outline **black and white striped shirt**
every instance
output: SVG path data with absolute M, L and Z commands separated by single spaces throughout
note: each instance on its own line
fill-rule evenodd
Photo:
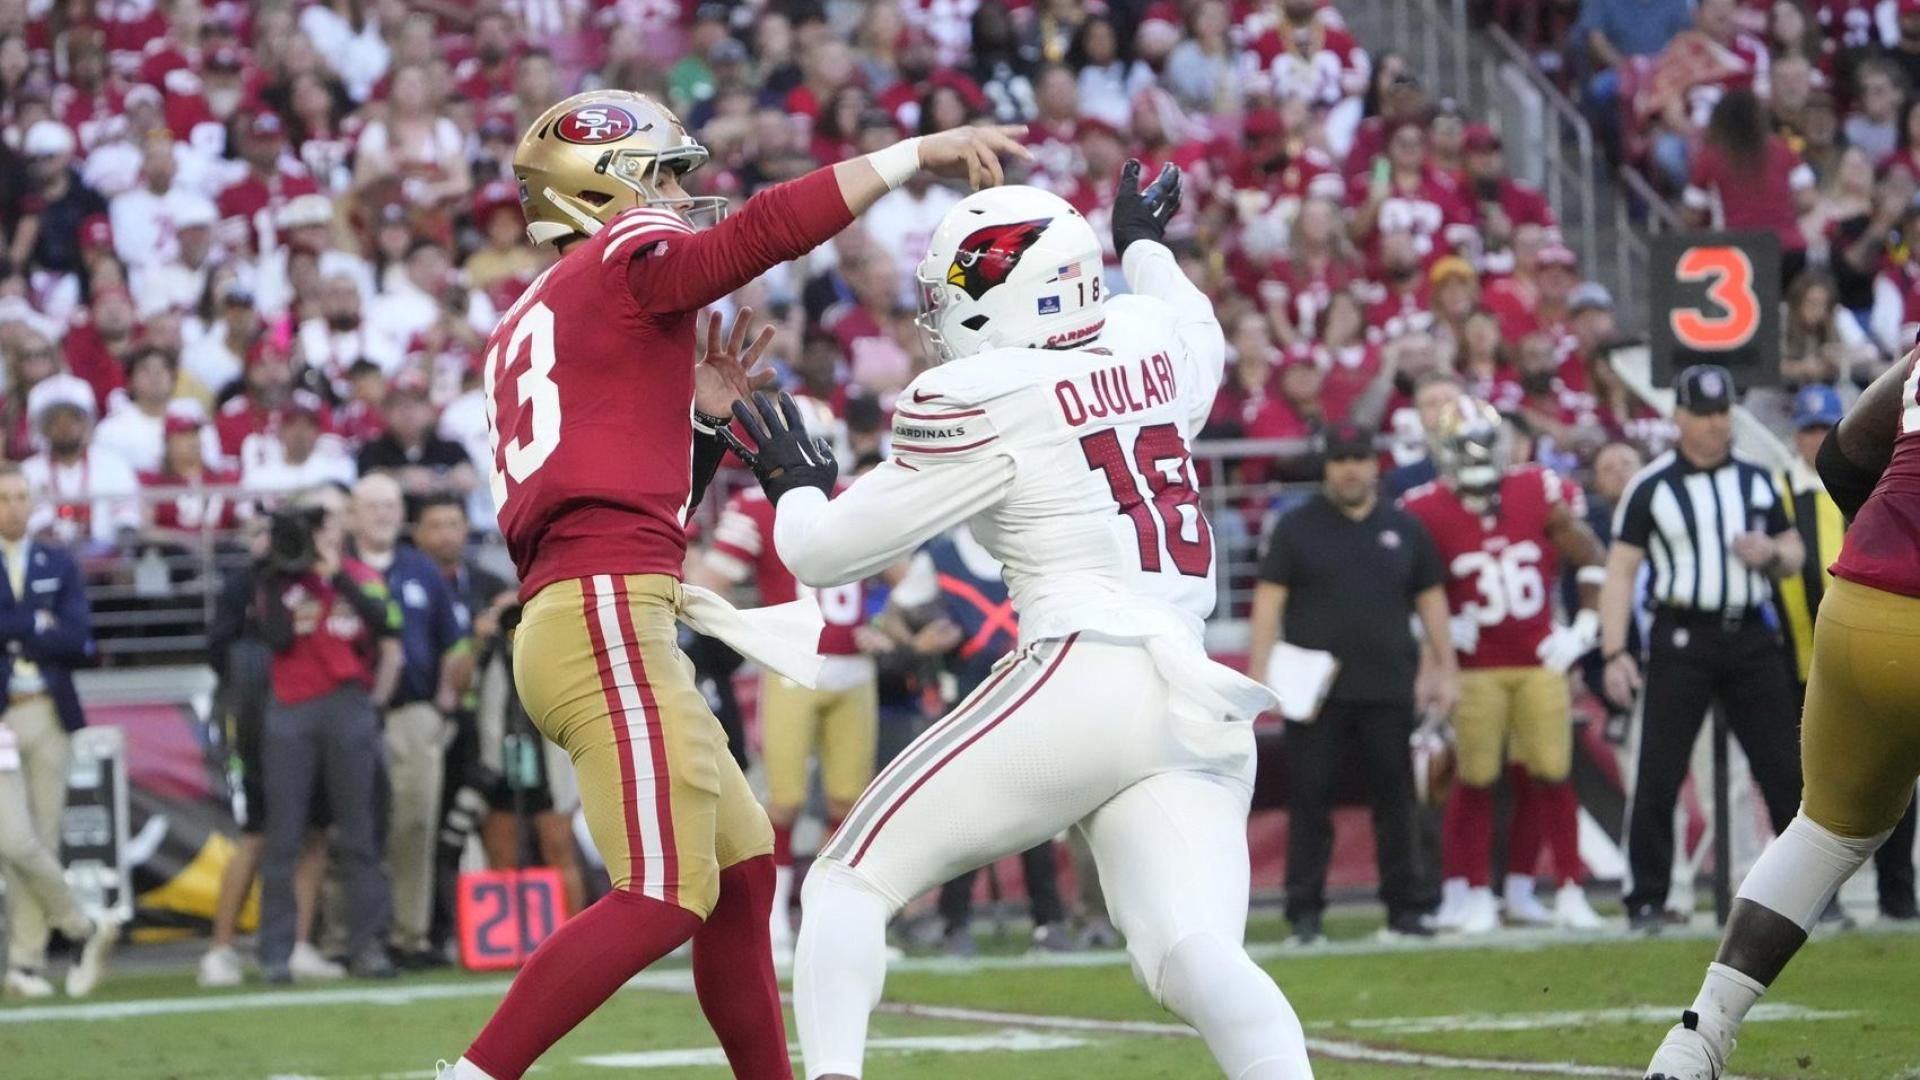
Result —
M 1657 605 L 1706 613 L 1736 614 L 1763 606 L 1772 594 L 1767 574 L 1747 567 L 1732 551 L 1733 538 L 1751 530 L 1775 536 L 1792 528 L 1772 480 L 1765 468 L 1736 454 L 1714 469 L 1699 469 L 1674 450 L 1654 459 L 1631 480 L 1615 511 L 1615 539 L 1647 550 L 1653 568 L 1650 592 Z

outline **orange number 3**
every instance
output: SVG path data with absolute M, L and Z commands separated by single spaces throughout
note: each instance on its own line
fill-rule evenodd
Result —
M 1737 247 L 1694 247 L 1681 254 L 1675 274 L 1680 282 L 1710 282 L 1705 296 L 1724 313 L 1711 315 L 1697 308 L 1682 308 L 1669 313 L 1670 324 L 1678 344 L 1694 351 L 1715 352 L 1741 348 L 1751 341 L 1761 325 L 1761 307 L 1754 286 L 1754 266 L 1748 255 Z

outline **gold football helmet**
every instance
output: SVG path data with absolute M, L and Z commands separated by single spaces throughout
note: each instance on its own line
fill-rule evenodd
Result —
M 1438 474 L 1450 484 L 1470 508 L 1479 511 L 1496 497 L 1510 460 L 1511 449 L 1502 418 L 1489 403 L 1463 395 L 1442 413 L 1434 431 L 1429 433 L 1429 447 Z
M 681 177 L 707 162 L 709 155 L 667 107 L 642 94 L 619 90 L 599 90 L 576 94 L 547 109 L 523 135 L 515 151 L 513 166 L 530 239 L 535 243 L 557 243 L 571 236 L 592 236 L 617 214 L 638 206 L 658 206 L 677 213 L 697 225 L 710 225 L 725 214 L 727 200 L 720 196 L 665 198 L 656 187 L 663 168 Z

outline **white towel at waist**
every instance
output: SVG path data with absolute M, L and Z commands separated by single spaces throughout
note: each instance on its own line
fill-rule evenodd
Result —
M 817 601 L 809 598 L 764 608 L 737 609 L 713 591 L 685 584 L 679 620 L 700 633 L 719 639 L 753 662 L 807 688 L 817 687 L 823 659 L 818 653 L 818 641 L 824 626 Z

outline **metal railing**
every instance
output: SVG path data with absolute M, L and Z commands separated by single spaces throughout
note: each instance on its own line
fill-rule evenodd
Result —
M 1486 36 L 1505 62 L 1481 67 L 1488 95 L 1504 133 L 1507 112 L 1525 99 L 1499 92 L 1505 80 L 1519 79 L 1528 87 L 1544 111 L 1545 129 L 1539 147 L 1543 153 L 1543 187 L 1566 232 L 1570 226 L 1581 255 L 1595 265 L 1599 258 L 1597 167 L 1596 142 L 1593 131 L 1576 106 L 1554 86 L 1503 28 L 1490 26 Z M 1616 292 L 1624 288 L 1632 279 L 1624 278 L 1611 283 Z M 1452 0 L 1453 6 L 1464 14 L 1465 0 Z
M 1677 212 L 1652 186 L 1640 171 L 1630 166 L 1620 166 L 1615 173 L 1627 196 L 1615 200 L 1615 220 L 1613 253 L 1617 272 L 1625 282 L 1643 282 L 1648 280 L 1650 253 L 1647 237 L 1685 228 Z M 1620 311 L 1622 325 L 1645 326 L 1652 313 L 1644 310 L 1644 299 L 1641 289 L 1616 290 L 1616 304 Z M 1633 221 L 1632 207 L 1637 204 L 1641 209 L 1643 220 Z
M 240 530 L 217 528 L 210 521 L 191 531 L 128 531 L 116 544 L 71 544 L 81 567 L 102 662 L 107 667 L 204 662 L 210 627 L 223 578 L 249 561 Z M 1217 622 L 1242 618 L 1250 605 L 1263 536 L 1276 513 L 1315 488 L 1309 481 L 1240 480 L 1244 464 L 1257 460 L 1298 478 L 1311 460 L 1311 445 L 1304 439 L 1199 441 L 1193 447 L 1193 458 L 1206 481 L 1201 488 L 1202 508 L 1213 526 L 1218 577 Z M 283 497 L 234 487 L 151 488 L 138 493 L 146 521 L 148 508 L 189 493 L 245 505 Z M 727 494 L 751 478 L 731 474 L 716 485 L 694 515 L 710 528 Z M 469 552 L 496 569 L 512 567 L 499 536 L 480 537 Z M 49 506 L 94 507 L 107 499 L 57 501 Z

